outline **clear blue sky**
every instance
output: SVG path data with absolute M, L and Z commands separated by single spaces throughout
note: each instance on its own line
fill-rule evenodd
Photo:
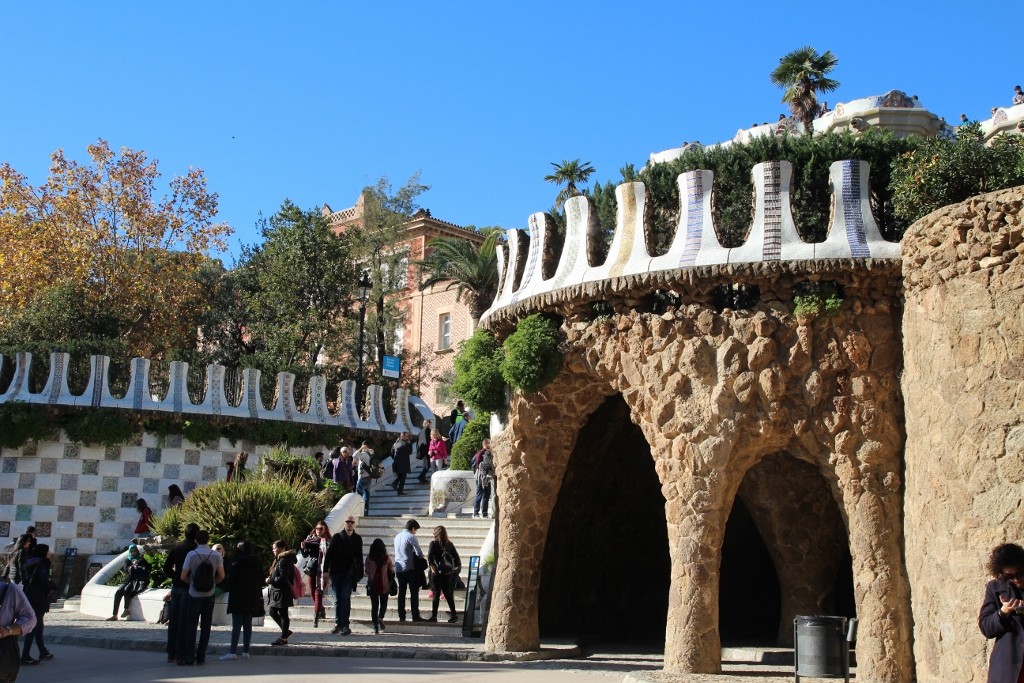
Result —
M 833 104 L 900 88 L 952 123 L 961 114 L 986 119 L 991 106 L 1011 103 L 1013 86 L 1024 81 L 1018 31 L 1020 2 L 885 2 L 755 3 L 741 2 L 393 2 L 37 2 L 0 0 L 0 38 L 7 58 L 0 93 L 0 158 L 40 184 L 55 148 L 83 161 L 87 144 L 103 137 L 113 146 L 145 150 L 168 177 L 198 166 L 221 201 L 219 218 L 235 228 L 231 246 L 260 241 L 254 224 L 260 211 L 271 215 L 287 197 L 306 209 L 328 203 L 337 210 L 353 204 L 360 189 L 385 174 L 398 187 L 417 169 L 431 189 L 419 201 L 437 217 L 459 224 L 524 227 L 529 213 L 549 209 L 557 188 L 543 181 L 552 161 L 580 158 L 596 166 L 596 181 L 616 180 L 626 161 L 641 166 L 649 154 L 693 140 L 712 144 L 755 122 L 773 120 L 786 109 L 767 76 L 783 54 L 804 44 L 835 53 L 840 90 L 824 97 Z

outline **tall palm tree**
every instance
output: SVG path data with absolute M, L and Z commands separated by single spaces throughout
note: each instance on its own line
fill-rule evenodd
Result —
M 492 302 L 497 293 L 498 279 L 496 247 L 501 231 L 497 229 L 490 229 L 479 248 L 468 239 L 455 237 L 436 237 L 427 244 L 430 252 L 424 259 L 415 263 L 421 270 L 420 290 L 443 283 L 447 283 L 446 290 L 456 287 L 457 300 L 466 299 L 474 325 Z
M 779 61 L 779 66 L 771 72 L 770 77 L 773 84 L 787 88 L 781 101 L 788 102 L 792 113 L 803 124 L 806 135 L 813 135 L 813 121 L 818 111 L 817 92 L 831 92 L 839 86 L 839 82 L 826 76 L 837 65 L 838 59 L 828 50 L 819 55 L 815 49 L 809 46 L 804 46 L 785 55 Z
M 582 162 L 578 158 L 574 160 L 563 160 L 561 164 L 550 162 L 556 171 L 544 177 L 545 181 L 558 185 L 566 185 L 556 197 L 556 207 L 560 210 L 565 201 L 569 198 L 583 194 L 578 188 L 576 184 L 585 184 L 595 171 L 590 162 Z

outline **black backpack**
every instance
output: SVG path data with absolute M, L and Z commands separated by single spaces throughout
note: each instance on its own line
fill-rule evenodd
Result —
M 197 568 L 191 574 L 191 586 L 198 592 L 208 592 L 214 590 L 215 586 L 215 571 L 209 555 L 216 551 L 211 550 L 205 557 L 201 556 L 201 560 Z

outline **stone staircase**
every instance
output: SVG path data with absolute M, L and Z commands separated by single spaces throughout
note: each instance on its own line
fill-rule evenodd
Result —
M 493 523 L 492 518 L 473 519 L 471 507 L 456 515 L 432 515 L 428 513 L 430 492 L 429 483 L 418 483 L 415 472 L 410 475 L 405 487 L 405 495 L 399 496 L 390 486 L 390 477 L 381 479 L 370 495 L 369 515 L 360 518 L 357 524 L 357 531 L 363 539 L 364 555 L 375 538 L 382 538 L 392 556 L 394 537 L 404 529 L 407 521 L 414 517 L 422 526 L 416 535 L 425 554 L 433 535 L 433 528 L 438 525 L 444 525 L 462 560 L 463 568 L 461 575 L 464 581 L 467 577 L 470 556 L 478 555 Z M 439 606 L 438 623 L 411 622 L 411 613 L 404 623 L 398 621 L 397 596 L 390 596 L 385 621 L 389 632 L 412 634 L 432 634 L 454 636 L 461 634 L 462 620 L 466 602 L 466 591 L 456 592 L 455 601 L 460 620 L 455 624 L 447 624 L 447 605 L 442 597 Z M 359 584 L 352 597 L 351 622 L 358 624 L 371 625 L 370 600 L 366 594 L 365 577 Z M 289 612 L 293 620 L 313 622 L 312 598 L 308 596 L 301 599 Z M 328 630 L 334 626 L 334 604 L 333 591 L 329 588 L 323 597 L 328 619 L 320 621 L 319 627 Z M 430 590 L 421 590 L 419 603 L 422 617 L 429 617 L 431 612 Z

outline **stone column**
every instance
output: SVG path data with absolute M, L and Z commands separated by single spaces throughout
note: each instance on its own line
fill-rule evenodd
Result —
M 980 196 L 934 213 L 912 226 L 902 241 L 906 304 L 903 324 L 905 367 L 902 383 L 906 404 L 906 549 L 908 570 L 913 587 L 914 645 L 919 681 L 981 682 L 986 678 L 988 648 L 975 623 L 987 578 L 984 566 L 991 549 L 1002 542 L 1024 542 L 1024 518 L 1021 514 L 1024 468 L 1024 245 L 1022 236 L 1024 186 Z

